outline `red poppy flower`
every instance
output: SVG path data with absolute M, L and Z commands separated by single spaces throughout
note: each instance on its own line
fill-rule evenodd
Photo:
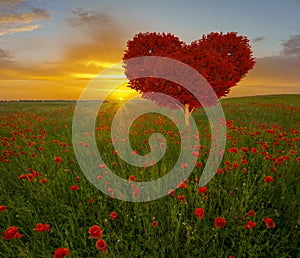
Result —
M 232 153 L 238 153 L 238 148 L 234 147 L 233 147 L 228 150 L 228 151 Z
M 131 154 L 133 155 L 137 155 L 138 154 L 138 150 L 133 150 Z
M 28 173 L 27 176 L 28 179 L 31 183 L 34 179 L 34 177 L 32 173 Z
M 136 177 L 134 175 L 130 175 L 128 178 L 128 180 L 129 182 L 134 181 L 136 181 Z
M 278 170 L 274 167 L 272 167 L 270 168 L 271 172 L 275 172 L 274 173 Z
M 46 178 L 42 178 L 40 181 L 40 183 L 46 183 L 47 181 L 47 179 Z
M 107 190 L 110 195 L 113 195 L 114 193 L 114 192 L 113 188 L 108 188 Z
M 201 221 L 204 217 L 204 210 L 201 208 L 196 208 L 195 212 L 193 213 L 198 216 Z
M 58 163 L 62 163 L 62 158 L 60 156 L 56 156 L 54 160 L 54 161 Z
M 231 163 L 231 161 L 227 160 L 223 162 L 225 163 L 225 165 L 229 166 Z
M 175 195 L 175 191 L 172 189 L 170 189 L 169 192 L 168 192 L 171 197 L 174 197 Z
M 182 169 L 184 169 L 188 167 L 188 164 L 186 163 L 182 163 L 181 166 Z
M 14 226 L 12 226 L 10 227 L 5 230 L 3 239 L 6 240 L 10 240 L 16 238 L 20 238 L 24 236 L 18 232 L 18 228 Z
M 50 225 L 46 223 L 45 224 L 39 223 L 35 225 L 37 226 L 32 230 L 39 232 L 50 231 Z
M 69 188 L 73 191 L 77 191 L 79 188 L 77 185 L 73 185 Z
M 250 210 L 249 212 L 248 210 L 247 216 L 253 217 L 257 215 L 255 214 L 254 210 Z
M 241 147 L 241 151 L 246 152 L 244 153 L 248 153 L 248 148 L 246 147 Z
M 43 227 L 44 227 L 44 231 L 50 231 L 50 225 L 47 223 L 45 223 Z
M 110 219 L 114 220 L 118 217 L 118 213 L 116 212 L 111 212 L 110 215 Z
M 182 195 L 177 197 L 178 201 L 184 202 L 184 200 L 185 196 Z
M 153 221 L 151 225 L 153 225 L 151 226 L 155 228 L 158 227 L 158 221 L 154 220 L 156 221 Z
M 275 228 L 276 226 L 276 225 L 273 220 L 272 218 L 268 218 L 264 219 L 267 229 L 268 228 Z
M 100 239 L 102 236 L 102 231 L 100 227 L 101 226 L 95 225 L 93 225 L 93 226 L 89 228 L 88 233 L 90 234 L 89 238 L 94 239 Z
M 1 205 L 0 208 L 0 212 L 5 212 L 7 210 L 7 206 Z
M 200 162 L 196 162 L 196 167 L 198 168 L 202 166 L 202 163 Z
M 242 165 L 246 165 L 248 163 L 247 160 L 243 159 L 242 158 L 242 163 L 241 161 Z
M 186 188 L 187 185 L 183 182 L 180 182 L 177 187 L 178 188 Z
M 26 179 L 27 178 L 26 174 L 22 174 L 17 178 L 22 179 Z
M 42 223 L 39 223 L 35 225 L 37 226 L 32 230 L 39 232 L 43 232 L 44 231 L 43 228 L 44 228 Z
M 226 225 L 226 220 L 224 218 L 220 217 L 219 217 L 215 219 L 214 224 L 216 228 L 224 228 Z
M 273 180 L 272 176 L 266 176 L 264 180 L 264 182 L 274 182 L 274 178 Z
M 216 173 L 223 174 L 224 174 L 224 172 L 222 168 L 218 168 L 216 172 Z
M 102 250 L 106 255 L 107 251 L 107 247 L 106 242 L 102 239 L 98 240 L 96 243 L 96 247 L 100 250 Z
M 256 222 L 250 221 L 248 221 L 244 226 L 245 229 L 249 230 L 255 227 L 256 226 Z
M 205 186 L 201 187 L 198 188 L 198 193 L 203 194 L 207 192 L 207 187 Z
M 239 165 L 238 162 L 234 162 L 232 165 L 233 168 L 238 168 Z
M 138 190 L 140 189 L 136 187 L 133 191 L 134 195 L 137 196 L 138 196 L 140 190 Z
M 254 147 L 252 147 L 251 150 L 252 153 L 256 154 L 258 151 L 258 149 Z
M 71 255 L 70 254 L 70 252 L 68 248 L 58 248 L 57 250 L 56 248 L 55 254 L 54 252 L 53 258 L 61 258 L 67 256 Z

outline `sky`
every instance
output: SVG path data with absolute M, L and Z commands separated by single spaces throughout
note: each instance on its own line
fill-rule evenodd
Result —
M 104 70 L 122 61 L 127 41 L 132 39 L 134 35 L 140 32 L 170 32 L 189 44 L 210 32 L 227 32 L 234 31 L 249 38 L 253 54 L 256 59 L 256 66 L 229 92 L 228 97 L 246 96 L 270 94 L 300 94 L 300 0 L 279 0 L 253 1 L 233 0 L 223 1 L 219 0 L 205 1 L 156 0 L 148 1 L 126 0 L 48 0 L 0 0 L 0 100 L 43 99 L 68 99 L 77 100 L 82 92 L 92 79 Z M 113 93 L 115 99 L 124 99 L 135 94 L 125 84 Z M 116 83 L 118 76 L 124 76 L 122 69 L 116 69 L 111 83 Z M 108 92 L 108 88 L 103 88 L 101 93 L 104 97 Z

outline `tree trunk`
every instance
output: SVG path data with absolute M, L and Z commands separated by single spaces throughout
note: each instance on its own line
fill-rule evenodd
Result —
M 185 104 L 185 108 L 184 109 L 179 106 L 178 106 L 183 114 L 184 115 L 184 119 L 186 127 L 189 127 L 190 123 L 190 117 L 194 109 L 194 107 L 190 112 L 189 109 L 189 104 Z
M 184 112 L 185 122 L 186 127 L 188 127 L 190 124 L 190 119 L 191 113 L 189 111 L 189 105 L 187 104 L 185 104 L 185 108 Z

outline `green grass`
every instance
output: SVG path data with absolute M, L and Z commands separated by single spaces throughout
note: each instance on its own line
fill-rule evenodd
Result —
M 7 210 L 0 213 L 0 257 L 52 257 L 57 248 L 64 247 L 70 249 L 70 257 L 104 257 L 105 253 L 95 247 L 97 239 L 89 239 L 88 229 L 94 225 L 99 225 L 103 231 L 103 238 L 107 245 L 107 257 L 230 257 L 300 257 L 299 228 L 300 224 L 299 197 L 299 159 L 300 95 L 276 95 L 225 99 L 221 100 L 227 122 L 227 144 L 225 154 L 220 167 L 224 173 L 217 173 L 207 186 L 207 193 L 199 194 L 197 181 L 205 164 L 210 146 L 210 130 L 204 110 L 197 110 L 193 115 L 199 130 L 201 154 L 198 161 L 202 163 L 202 167 L 195 167 L 184 188 L 176 189 L 174 197 L 167 196 L 154 201 L 142 203 L 125 202 L 109 196 L 101 192 L 88 181 L 80 169 L 73 151 L 72 142 L 72 117 L 76 102 L 0 102 L 0 205 L 6 206 Z M 98 149 L 108 167 L 117 174 L 126 179 L 131 175 L 142 181 L 153 180 L 166 174 L 176 164 L 180 147 L 180 137 L 176 135 L 178 131 L 172 121 L 159 115 L 150 114 L 140 117 L 130 131 L 129 139 L 133 148 L 141 154 L 145 154 L 151 150 L 148 144 L 149 136 L 155 132 L 163 133 L 168 145 L 164 158 L 155 165 L 145 169 L 128 165 L 113 153 L 114 149 L 110 141 L 110 127 L 113 115 L 119 107 L 118 102 L 104 104 L 99 114 L 95 130 Z M 11 226 L 17 226 L 23 237 L 19 239 L 3 240 L 4 231 Z M 51 228 L 50 232 L 37 232 L 33 230 L 37 223 L 49 223 Z M 41 174 L 32 181 L 17 178 L 22 174 L 31 173 L 33 169 Z M 214 219 L 222 216 L 226 221 L 225 228 L 215 228 Z M 200 220 L 194 213 L 195 209 L 201 207 L 205 211 L 204 219 Z M 263 219 L 271 217 L 277 226 L 268 229 Z M 250 220 L 257 223 L 253 229 L 247 231 L 243 226 Z M 116 220 L 111 220 L 109 215 L 113 210 L 119 214 Z M 264 182 L 265 176 L 272 176 L 275 182 Z M 249 210 L 255 210 L 256 217 L 246 216 Z M 78 185 L 79 191 L 71 191 L 71 185 Z M 56 156 L 62 157 L 62 164 L 54 161 Z M 184 202 L 177 201 L 177 196 L 185 196 Z M 228 151 L 233 147 L 238 149 L 237 153 Z M 153 221 L 158 221 L 158 227 L 151 226 Z M 47 183 L 40 183 L 41 178 L 47 178 Z M 258 153 L 252 153 L 250 148 L 256 148 Z M 242 151 L 243 146 L 249 149 L 247 153 Z M 237 167 L 232 166 L 237 161 Z

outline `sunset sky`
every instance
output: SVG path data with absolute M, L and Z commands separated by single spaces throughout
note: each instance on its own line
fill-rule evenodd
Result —
M 269 94 L 283 94 L 300 93 L 300 0 L 249 1 L 237 0 L 188 1 L 176 0 L 171 1 L 163 0 L 142 1 L 132 0 L 125 1 L 121 0 L 54 0 L 50 1 L 42 0 L 33 1 L 19 0 L 0 0 L 0 100 L 39 99 L 78 99 L 85 86 L 100 72 L 116 63 L 121 61 L 127 43 L 136 33 L 151 31 L 172 33 L 188 43 L 199 38 L 204 34 L 214 31 L 221 32 L 235 31 L 249 38 L 257 64 L 238 85 L 231 90 L 229 97 L 239 96 Z M 122 86 L 115 94 L 115 98 L 127 98 L 130 90 Z M 122 77 L 122 70 L 115 70 L 115 78 Z M 103 93 L 108 90 L 104 88 Z

